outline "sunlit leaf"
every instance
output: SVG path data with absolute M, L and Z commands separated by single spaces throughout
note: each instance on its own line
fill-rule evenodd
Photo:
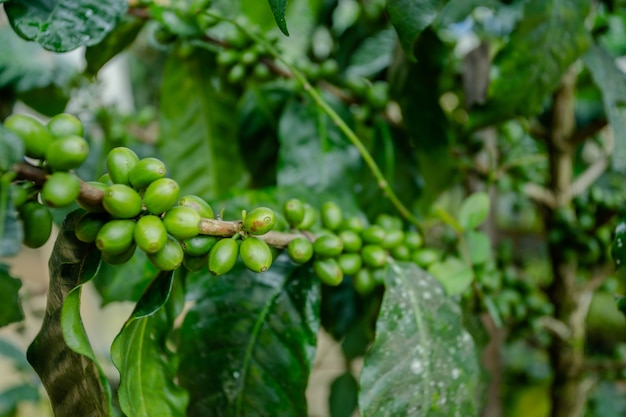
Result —
M 360 380 L 361 391 L 359 402 L 363 417 L 393 416 L 422 417 L 448 417 L 456 415 L 473 416 L 478 415 L 478 385 L 480 377 L 480 370 L 472 338 L 462 326 L 460 308 L 446 296 L 437 281 L 424 271 L 409 263 L 394 264 L 389 267 L 385 282 L 386 288 L 376 330 L 376 338 L 373 346 L 366 356 Z
M 483 192 L 480 192 L 472 194 L 463 201 L 459 210 L 458 217 L 458 224 L 465 230 L 471 230 L 481 225 L 487 218 L 489 214 L 490 202 L 489 195 Z
M 266 416 L 269 410 L 275 416 L 307 416 L 305 391 L 316 350 L 316 336 L 319 329 L 319 282 L 307 268 L 297 268 L 282 254 L 266 273 L 253 273 L 239 264 L 232 273 L 218 277 L 205 276 L 205 294 L 187 314 L 180 332 L 179 353 L 181 357 L 179 372 L 180 384 L 190 391 L 190 403 L 188 413 L 189 417 L 232 416 Z
M 50 272 L 50 282 L 45 315 L 41 329 L 27 351 L 27 358 L 39 376 L 47 392 L 56 415 L 73 415 L 110 417 L 112 412 L 110 387 L 103 371 L 97 361 L 88 340 L 80 315 L 80 297 L 82 286 L 96 274 L 100 261 L 100 252 L 92 245 L 81 242 L 75 237 L 74 228 L 80 216 L 80 212 L 73 212 L 67 218 L 61 228 L 49 262 Z
M 472 269 L 464 262 L 457 258 L 449 257 L 442 261 L 431 264 L 428 268 L 428 272 L 438 279 L 445 289 L 448 295 L 457 295 L 463 292 L 471 283 L 474 277 Z
M 163 272 L 158 275 L 139 301 L 134 311 L 114 341 L 111 350 L 113 362 L 120 372 L 121 378 L 119 390 L 119 397 L 122 410 L 126 415 L 141 417 L 160 416 L 164 417 L 177 416 L 184 416 L 188 398 L 188 394 L 174 383 L 177 362 L 174 353 L 170 351 L 166 345 L 168 335 L 172 330 L 174 320 L 182 308 L 183 296 L 180 285 L 176 285 L 176 290 L 172 291 L 173 281 L 173 272 Z

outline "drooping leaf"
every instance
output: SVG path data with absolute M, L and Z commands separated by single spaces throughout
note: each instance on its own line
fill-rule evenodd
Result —
M 257 273 L 249 271 L 239 264 L 232 273 L 218 277 L 207 276 L 205 282 L 205 294 L 187 314 L 180 332 L 179 353 L 181 357 L 179 372 L 180 384 L 191 392 L 188 416 L 244 416 L 248 417 L 272 415 L 288 416 L 307 416 L 305 391 L 316 349 L 316 337 L 319 327 L 319 282 L 306 267 L 295 268 L 285 255 L 281 255 L 267 272 Z
M 340 190 L 351 191 L 356 179 L 356 171 L 360 165 L 360 155 L 348 140 L 321 110 L 310 104 L 304 104 L 292 99 L 285 107 L 280 119 L 278 130 L 280 145 L 278 159 L 278 167 L 277 182 L 279 186 L 285 187 L 296 185 L 306 188 L 310 191 L 319 192 L 332 189 L 338 194 Z
M 286 36 L 290 36 L 287 28 L 285 15 L 287 6 L 288 0 L 268 0 L 277 25 L 280 29 Z
M 400 42 L 405 52 L 414 61 L 414 46 L 422 31 L 428 27 L 436 18 L 440 10 L 444 7 L 448 0 L 387 0 L 387 12 L 391 22 L 398 34 Z
M 23 234 L 22 224 L 17 211 L 13 205 L 12 201 L 9 181 L 5 178 L 0 180 L 0 257 L 6 257 L 16 255 L 21 249 Z
M 54 411 L 56 415 L 83 415 L 109 417 L 112 413 L 110 386 L 91 348 L 80 317 L 80 295 L 82 286 L 96 274 L 100 261 L 100 252 L 92 245 L 81 242 L 74 236 L 74 228 L 80 216 L 80 212 L 73 212 L 66 219 L 62 225 L 49 262 L 50 272 L 50 283 L 46 311 L 41 329 L 27 351 L 27 358 L 41 379 L 47 391 Z
M 126 415 L 139 417 L 162 416 L 184 416 L 188 398 L 188 394 L 174 383 L 177 361 L 174 353 L 170 351 L 166 345 L 168 335 L 172 330 L 174 320 L 182 309 L 183 295 L 181 285 L 174 285 L 173 272 L 161 272 L 155 279 L 139 301 L 134 311 L 112 344 L 111 353 L 113 362 L 120 372 L 121 379 L 119 390 L 120 407 Z
M 211 199 L 233 188 L 240 188 L 248 182 L 248 176 L 244 169 L 238 146 L 236 116 L 236 104 L 231 96 L 215 83 L 211 57 L 201 50 L 186 58 L 182 58 L 172 53 L 166 64 L 164 77 L 160 92 L 160 129 L 159 148 L 172 178 L 176 178 L 184 193 L 198 194 L 206 199 Z
M 492 79 L 489 89 L 489 99 L 488 108 L 498 113 L 499 117 L 506 118 L 515 115 L 532 115 L 541 112 L 545 100 L 558 86 L 563 75 L 571 64 L 581 56 L 590 45 L 590 36 L 585 27 L 585 22 L 589 9 L 589 2 L 584 0 L 531 0 L 525 5 L 523 18 L 514 31 L 507 46 L 496 56 L 494 64 L 497 69 L 496 76 Z
M 490 200 L 488 194 L 484 192 L 479 192 L 469 195 L 462 203 L 458 215 L 458 224 L 465 230 L 469 230 L 474 229 L 482 224 L 487 218 L 489 214 L 490 204 Z
M 445 289 L 447 294 L 451 296 L 460 294 L 469 287 L 474 277 L 472 269 L 464 262 L 457 258 L 449 257 L 442 261 L 431 264 L 428 268 L 428 272 L 434 276 L 442 285 Z
M 88 46 L 97 44 L 113 29 L 121 17 L 127 11 L 127 2 L 123 0 L 112 0 L 104 2 L 95 0 L 42 0 L 35 2 L 24 0 L 12 0 L 3 7 L 12 26 L 19 35 L 25 39 L 37 42 L 46 49 L 57 52 L 64 52 L 72 50 L 80 46 Z
M 624 267 L 626 264 L 626 220 L 622 218 L 616 227 L 615 231 L 615 235 L 612 247 L 612 257 L 615 262 L 618 269 Z
M 7 265 L 0 263 L 0 294 L 2 294 L 2 303 L 0 303 L 0 327 L 4 326 L 8 324 L 20 321 L 24 318 L 23 313 L 19 300 L 18 292 L 22 285 L 20 280 L 11 276 Z
M 599 46 L 594 44 L 583 57 L 583 61 L 591 73 L 594 80 L 601 91 L 605 110 L 609 119 L 615 140 L 614 148 L 611 155 L 613 167 L 617 170 L 626 173 L 626 77 L 622 71 L 617 67 L 614 59 L 603 49 Z
M 145 24 L 147 20 L 125 14 L 114 30 L 108 33 L 106 37 L 96 45 L 87 47 L 85 51 L 85 57 L 87 64 L 86 71 L 90 74 L 94 75 L 112 58 L 118 54 L 133 42 Z
M 366 355 L 360 381 L 361 390 L 359 402 L 363 417 L 393 416 L 422 417 L 447 417 L 455 415 L 478 416 L 477 392 L 480 370 L 472 338 L 462 326 L 461 310 L 450 298 L 446 297 L 436 280 L 424 271 L 409 263 L 394 263 L 389 267 L 385 282 L 386 288 L 380 313 L 377 323 L 376 338 L 371 350 Z

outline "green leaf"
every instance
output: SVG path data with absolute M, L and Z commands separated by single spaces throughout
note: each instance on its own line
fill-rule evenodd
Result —
M 57 52 L 64 52 L 72 50 L 80 46 L 90 46 L 99 43 L 115 26 L 127 9 L 127 2 L 123 0 L 112 0 L 104 2 L 96 0 L 42 0 L 35 2 L 24 0 L 12 0 L 4 6 L 8 18 L 15 31 L 26 40 L 36 41 L 46 49 Z
M 615 140 L 615 145 L 611 155 L 613 168 L 621 172 L 626 172 L 626 77 L 622 71 L 617 66 L 615 60 L 604 49 L 599 46 L 594 44 L 590 49 L 583 57 L 584 62 L 591 74 L 596 84 L 601 91 L 605 110 L 608 116 L 612 129 Z
M 15 255 L 20 251 L 23 238 L 23 233 L 22 224 L 17 211 L 13 205 L 11 196 L 10 185 L 7 177 L 0 180 L 0 257 L 6 257 Z
M 181 357 L 179 376 L 180 384 L 189 390 L 191 396 L 188 416 L 244 416 L 248 417 L 274 415 L 283 417 L 307 415 L 305 392 L 316 349 L 316 336 L 319 329 L 319 282 L 306 267 L 296 268 L 283 253 L 266 273 L 254 273 L 238 264 L 232 273 L 218 277 L 207 276 L 205 280 L 205 293 L 187 314 L 180 332 L 179 353 Z
M 0 339 L 0 356 L 11 361 L 13 367 L 19 372 L 31 370 L 31 368 L 26 359 L 25 354 L 22 350 L 9 341 L 8 340 Z
M 80 216 L 80 211 L 69 214 L 62 225 L 49 262 L 50 272 L 50 282 L 46 311 L 41 329 L 27 351 L 27 358 L 41 379 L 50 399 L 55 415 L 72 415 L 108 417 L 112 415 L 111 396 L 110 387 L 105 375 L 97 361 L 88 340 L 80 315 L 80 295 L 82 287 L 96 274 L 100 261 L 100 253 L 94 246 L 78 241 L 74 234 L 74 228 Z
M 24 145 L 23 141 L 9 130 L 0 125 L 0 173 L 10 170 L 14 164 L 22 161 L 24 154 Z
M 440 11 L 446 4 L 448 0 L 387 0 L 387 12 L 390 20 L 397 32 L 403 49 L 410 59 L 414 59 L 414 46 L 422 31 L 428 27 L 435 19 Z
M 0 393 L 0 416 L 10 416 L 17 415 L 16 411 L 19 405 L 27 401 L 34 402 L 40 399 L 39 391 L 37 387 L 32 385 L 23 384 L 21 385 L 13 386 Z
M 486 263 L 491 257 L 491 242 L 488 236 L 481 232 L 471 230 L 464 233 L 464 238 L 466 246 L 469 252 L 469 256 L 472 264 L 477 265 Z
M 24 317 L 18 294 L 22 284 L 20 280 L 12 277 L 9 272 L 8 266 L 0 263 L 0 294 L 2 294 L 2 301 L 0 304 L 0 327 L 16 322 L 21 321 Z
M 166 345 L 168 335 L 172 330 L 174 320 L 182 309 L 183 297 L 182 288 L 178 284 L 173 291 L 173 272 L 161 272 L 139 301 L 134 311 L 112 344 L 111 353 L 113 362 L 120 372 L 119 398 L 122 411 L 127 415 L 138 417 L 163 416 L 184 416 L 188 400 L 188 394 L 174 383 L 177 361 L 174 353 L 169 350 Z
M 211 57 L 202 51 L 197 51 L 192 55 L 183 59 L 173 52 L 168 59 L 160 92 L 160 130 L 159 149 L 171 177 L 178 181 L 184 193 L 198 194 L 206 199 L 211 199 L 234 188 L 242 188 L 248 181 L 248 176 L 245 172 L 237 141 L 236 106 L 232 96 L 225 91 L 214 78 L 215 72 Z
M 560 84 L 561 78 L 571 64 L 575 62 L 586 50 L 590 44 L 590 36 L 584 24 L 589 10 L 589 2 L 585 0 L 529 0 L 524 9 L 524 17 L 512 34 L 509 43 L 495 58 L 496 76 L 492 81 L 489 90 L 489 100 L 488 107 L 504 117 L 511 117 L 515 115 L 532 115 L 541 112 L 545 100 Z
M 290 35 L 287 28 L 285 16 L 288 0 L 268 0 L 277 25 L 286 37 Z
M 613 260 L 614 260 L 618 269 L 624 267 L 626 264 L 626 219 L 621 219 L 616 227 L 615 231 L 615 235 L 611 251 Z
M 360 155 L 347 139 L 322 111 L 310 103 L 302 103 L 294 99 L 288 102 L 281 116 L 278 130 L 280 145 L 279 149 L 277 182 L 279 186 L 284 187 L 298 185 L 316 193 L 332 189 L 336 194 L 343 190 L 351 193 L 357 177 L 357 171 L 361 163 Z M 345 108 L 340 107 L 339 111 L 345 114 Z
M 394 263 L 388 269 L 385 283 L 386 288 L 376 328 L 376 338 L 372 348 L 366 356 L 360 379 L 361 392 L 359 402 L 363 417 L 394 416 L 427 417 L 449 417 L 455 415 L 473 416 L 478 415 L 477 389 L 480 377 L 480 370 L 472 338 L 462 326 L 461 310 L 450 298 L 446 297 L 436 280 L 424 271 L 409 263 Z
M 96 45 L 87 47 L 85 51 L 85 57 L 87 64 L 86 71 L 90 74 L 94 75 L 112 58 L 124 50 L 129 45 L 133 42 L 147 21 L 138 17 L 128 15 L 124 15 L 119 23 L 114 30 L 110 32 Z
M 349 65 L 346 70 L 346 75 L 353 77 L 370 77 L 375 75 L 386 68 L 391 64 L 393 57 L 394 46 L 398 38 L 392 28 L 388 28 L 380 31 L 372 36 L 367 38 L 358 46 L 350 57 Z
M 358 383 L 353 375 L 348 371 L 336 378 L 332 383 L 330 387 L 329 404 L 330 417 L 348 417 L 352 416 L 358 404 Z
M 447 294 L 451 296 L 460 294 L 468 288 L 474 277 L 473 270 L 458 258 L 448 258 L 443 261 L 434 263 L 428 267 L 428 272 L 438 279 L 445 289 Z
M 490 204 L 489 195 L 483 192 L 479 192 L 468 196 L 462 203 L 458 215 L 458 224 L 465 230 L 471 230 L 481 225 L 487 218 L 489 214 Z

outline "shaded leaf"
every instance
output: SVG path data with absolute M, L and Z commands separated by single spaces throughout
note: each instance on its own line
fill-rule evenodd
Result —
M 19 300 L 19 291 L 22 285 L 20 280 L 12 277 L 9 272 L 8 266 L 0 263 L 0 294 L 2 294 L 2 303 L 0 303 L 0 327 L 4 326 L 8 324 L 20 321 L 24 318 L 23 312 Z
M 15 255 L 20 251 L 23 238 L 23 233 L 22 224 L 17 211 L 13 205 L 11 196 L 10 185 L 7 179 L 3 178 L 0 182 L 0 257 L 6 257 Z
M 366 355 L 360 381 L 361 391 L 359 402 L 363 417 L 391 416 L 430 417 L 461 415 L 473 416 L 478 415 L 477 392 L 480 370 L 472 338 L 462 326 L 461 310 L 450 298 L 446 297 L 436 280 L 424 271 L 409 263 L 394 263 L 388 269 L 385 282 L 386 288 L 380 313 L 377 323 L 376 338 L 372 348 Z
M 114 30 L 109 33 L 96 45 L 87 47 L 85 51 L 85 58 L 87 63 L 86 70 L 89 73 L 95 75 L 108 61 L 122 51 L 133 42 L 145 24 L 147 20 L 125 14 Z
M 268 0 L 277 25 L 286 37 L 290 35 L 287 28 L 285 16 L 288 0 Z
M 468 288 L 472 281 L 474 276 L 472 269 L 459 259 L 455 258 L 448 258 L 440 262 L 436 262 L 429 266 L 428 272 L 438 279 L 445 289 L 448 295 L 458 295 Z
M 595 82 L 601 91 L 605 110 L 611 125 L 615 141 L 615 145 L 611 154 L 612 162 L 614 169 L 622 172 L 626 172 L 626 77 L 622 71 L 617 66 L 614 59 L 603 49 L 600 46 L 593 44 L 590 49 L 583 57 L 583 61 L 590 71 Z
M 40 397 L 39 392 L 37 387 L 32 385 L 22 384 L 24 385 L 17 385 L 0 392 L 0 416 L 13 416 L 19 405 L 27 401 L 33 402 L 38 401 Z
M 184 416 L 188 398 L 188 394 L 174 383 L 177 362 L 174 354 L 166 346 L 167 337 L 172 330 L 174 320 L 182 308 L 183 296 L 182 289 L 178 284 L 173 292 L 173 272 L 161 272 L 155 279 L 139 301 L 134 311 L 112 344 L 111 353 L 113 362 L 120 372 L 119 398 L 122 411 L 127 415 L 138 417 L 163 416 Z
M 542 109 L 545 100 L 559 85 L 562 76 L 571 64 L 579 58 L 590 45 L 590 36 L 585 27 L 585 22 L 589 9 L 589 2 L 585 0 L 531 0 L 525 5 L 523 18 L 513 32 L 508 45 L 495 57 L 496 77 L 492 79 L 489 90 L 489 100 L 488 107 L 503 117 L 511 117 L 515 115 L 530 115 L 539 113 Z
M 394 46 L 398 38 L 392 28 L 388 28 L 380 31 L 372 36 L 365 39 L 354 52 L 350 57 L 350 61 L 346 70 L 346 76 L 370 77 L 375 75 L 386 68 L 391 64 L 393 57 Z
M 337 377 L 332 383 L 330 387 L 329 404 L 330 417 L 348 417 L 352 416 L 358 404 L 358 383 L 354 377 L 349 371 Z
M 7 359 L 11 361 L 13 366 L 16 370 L 21 371 L 30 370 L 31 368 L 26 359 L 24 352 L 19 348 L 7 340 L 0 339 L 0 356 Z
M 46 310 L 42 326 L 38 334 L 28 349 L 27 358 L 39 376 L 48 393 L 55 415 L 110 416 L 112 412 L 110 387 L 104 373 L 96 360 L 88 340 L 80 315 L 80 297 L 82 286 L 96 275 L 100 260 L 100 253 L 93 245 L 89 245 L 77 240 L 74 234 L 74 227 L 80 217 L 80 212 L 76 211 L 70 214 L 62 225 L 49 262 L 50 280 Z
M 24 144 L 22 140 L 12 132 L 0 125 L 0 173 L 11 169 L 14 164 L 22 161 L 24 154 Z
M 306 267 L 297 268 L 282 254 L 267 272 L 256 274 L 238 264 L 233 272 L 216 278 L 207 276 L 205 280 L 205 294 L 187 314 L 180 332 L 179 353 L 181 357 L 179 372 L 180 384 L 191 392 L 188 416 L 243 416 L 247 417 L 277 415 L 288 417 L 307 415 L 305 391 L 316 350 L 316 336 L 319 329 L 319 282 Z
M 219 87 L 213 78 L 215 72 L 211 63 L 212 58 L 202 51 L 195 51 L 192 55 L 184 59 L 172 53 L 166 64 L 164 77 L 160 92 L 160 128 L 159 149 L 171 177 L 176 179 L 184 193 L 198 194 L 206 199 L 211 199 L 233 188 L 242 188 L 248 180 L 239 150 L 237 138 L 236 105 L 232 96 Z
M 72 50 L 80 46 L 90 46 L 99 43 L 115 26 L 127 9 L 127 2 L 123 0 L 113 0 L 105 2 L 94 0 L 42 0 L 35 2 L 24 0 L 12 0 L 4 6 L 8 18 L 15 31 L 25 39 L 37 42 L 46 49 L 57 52 L 64 52 Z
M 615 262 L 618 269 L 626 265 L 626 219 L 621 219 L 616 227 L 615 231 L 615 235 L 611 251 L 612 257 Z
M 440 11 L 446 4 L 448 0 L 387 0 L 387 12 L 391 22 L 398 34 L 400 42 L 405 52 L 410 59 L 414 59 L 414 45 L 422 32 L 425 29 L 434 21 Z
M 490 200 L 488 194 L 483 192 L 480 192 L 469 195 L 462 203 L 458 215 L 458 224 L 465 230 L 469 230 L 474 229 L 482 224 L 487 218 L 489 214 L 490 204 Z

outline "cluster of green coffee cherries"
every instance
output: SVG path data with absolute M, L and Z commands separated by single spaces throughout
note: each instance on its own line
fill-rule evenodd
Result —
M 79 119 L 72 115 L 63 113 L 51 118 L 46 125 L 34 118 L 23 114 L 13 114 L 4 121 L 4 127 L 21 139 L 24 145 L 24 152 L 30 164 L 42 168 L 47 172 L 46 180 L 41 187 L 33 181 L 25 180 L 16 181 L 11 184 L 11 197 L 13 205 L 18 211 L 23 223 L 23 242 L 26 246 L 34 248 L 42 246 L 49 238 L 52 228 L 52 215 L 48 207 L 62 207 L 72 204 L 80 194 L 81 183 L 78 177 L 71 172 L 82 164 L 88 156 L 89 146 L 83 135 L 83 126 Z

